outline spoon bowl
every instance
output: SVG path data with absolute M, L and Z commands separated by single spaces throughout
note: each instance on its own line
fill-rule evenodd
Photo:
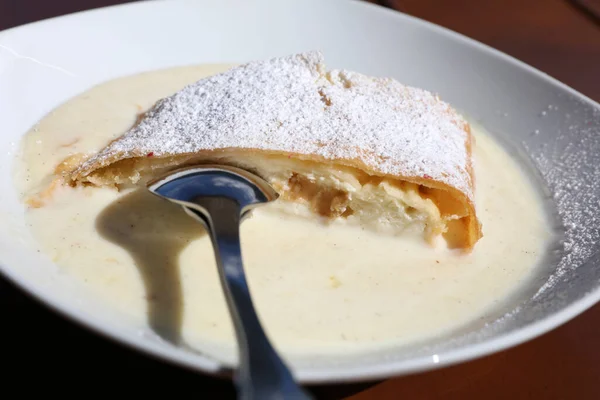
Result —
M 171 171 L 148 182 L 147 186 L 151 192 L 164 198 L 189 208 L 198 209 L 197 201 L 199 197 L 214 198 L 230 198 L 235 200 L 243 213 L 259 205 L 276 200 L 280 196 L 268 183 L 258 176 L 240 168 L 224 165 L 203 165 L 183 168 Z

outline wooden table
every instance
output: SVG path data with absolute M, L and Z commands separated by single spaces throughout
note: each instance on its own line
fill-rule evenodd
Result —
M 44 381 L 53 382 L 55 386 L 44 386 L 45 394 L 77 393 L 68 389 L 75 383 L 97 388 L 125 383 L 139 392 L 154 393 L 170 388 L 172 394 L 193 392 L 203 399 L 207 389 L 219 393 L 209 398 L 234 398 L 234 391 L 228 382 L 197 375 L 136 353 L 79 328 L 30 299 L 7 282 L 0 278 L 0 312 L 2 316 L 2 365 L 10 365 L 9 375 L 16 379 L 2 379 L 3 388 L 10 387 L 19 376 L 35 377 L 36 386 L 42 386 Z M 518 347 L 468 363 L 431 372 L 384 381 L 349 398 L 353 400 L 386 399 L 600 399 L 600 306 L 597 305 L 564 326 Z M 518 58 L 564 82 L 595 100 L 600 101 L 600 21 L 566 0 L 387 0 L 379 3 L 439 24 L 481 41 Z M 125 2 L 121 0 L 0 0 L 0 29 L 78 10 Z M 315 388 L 319 398 L 343 398 L 366 387 L 358 385 Z M 600 11 L 600 0 L 578 0 L 586 2 Z M 51 389 L 61 382 L 68 383 L 57 392 Z

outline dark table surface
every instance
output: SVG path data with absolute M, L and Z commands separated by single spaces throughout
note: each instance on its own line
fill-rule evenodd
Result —
M 0 302 L 3 376 L 1 380 L 3 388 L 16 387 L 22 394 L 39 388 L 46 394 L 60 394 L 80 397 L 107 389 L 118 395 L 124 393 L 113 390 L 122 384 L 139 394 L 155 394 L 168 390 L 171 395 L 190 392 L 201 398 L 234 398 L 235 394 L 230 382 L 196 374 L 145 356 L 83 329 L 51 312 L 0 277 Z M 319 398 L 330 399 L 352 396 L 352 400 L 385 399 L 600 399 L 600 306 L 597 305 L 566 324 L 536 339 L 511 349 L 467 363 L 426 373 L 392 379 L 373 385 L 330 386 L 313 388 Z M 560 80 L 595 100 L 600 100 L 600 0 L 385 0 L 378 3 L 450 28 L 512 55 Z M 86 9 L 126 2 L 117 0 L 0 0 L 0 30 L 41 19 Z M 86 393 L 74 388 L 85 384 Z M 0 396 L 9 400 L 18 396 Z

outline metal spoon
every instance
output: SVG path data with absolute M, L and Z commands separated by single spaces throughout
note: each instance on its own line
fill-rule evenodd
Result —
M 244 272 L 239 233 L 239 225 L 245 215 L 253 208 L 277 199 L 278 195 L 265 181 L 247 171 L 230 166 L 202 165 L 173 171 L 148 183 L 148 188 L 152 193 L 183 206 L 186 213 L 204 224 L 211 237 L 220 275 L 236 334 L 239 351 L 239 365 L 235 378 L 239 398 L 251 400 L 286 399 L 311 399 L 294 380 L 291 372 L 276 352 L 265 334 L 254 308 Z

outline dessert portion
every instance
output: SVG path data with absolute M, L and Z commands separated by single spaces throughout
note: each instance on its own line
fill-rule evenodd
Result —
M 442 235 L 450 246 L 470 250 L 483 235 L 474 205 L 474 179 L 471 155 L 472 139 L 469 124 L 446 103 L 427 91 L 405 86 L 391 79 L 373 78 L 354 72 L 338 70 L 326 71 L 320 52 L 310 52 L 246 64 L 200 80 L 159 101 L 128 131 L 91 156 L 76 155 L 64 161 L 56 170 L 69 185 L 121 186 L 140 185 L 156 174 L 185 165 L 201 163 L 219 163 L 237 166 L 256 173 L 269 182 L 285 201 L 303 206 L 324 219 L 345 219 L 398 234 L 415 229 L 431 242 Z

